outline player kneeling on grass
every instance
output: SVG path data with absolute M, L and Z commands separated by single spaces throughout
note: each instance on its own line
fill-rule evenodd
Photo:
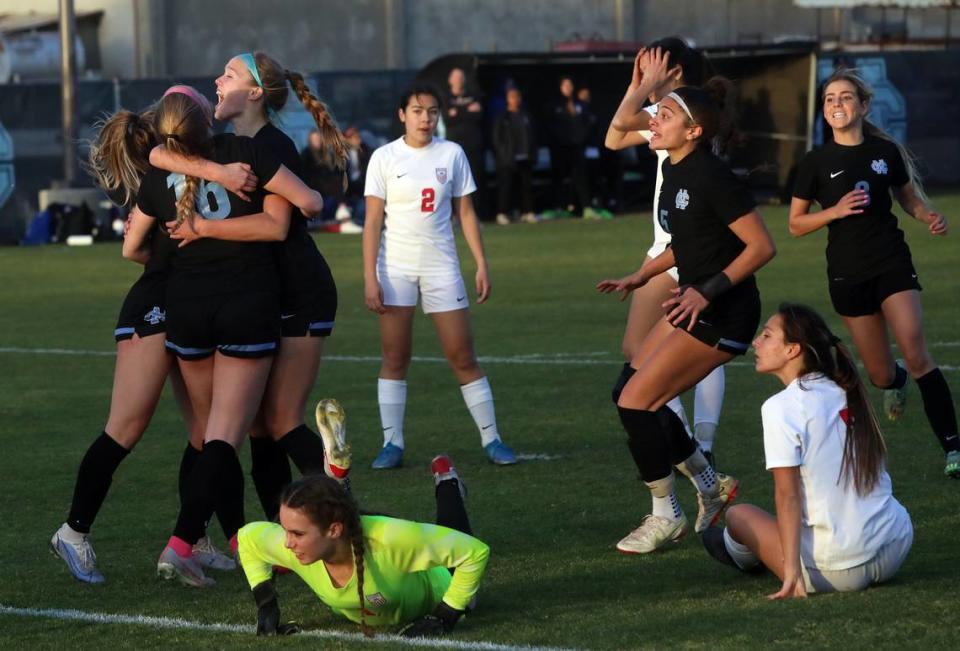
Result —
M 703 535 L 704 544 L 712 557 L 745 571 L 764 565 L 784 581 L 780 590 L 769 598 L 801 597 L 811 592 L 854 591 L 889 580 L 901 566 L 913 542 L 913 527 L 906 509 L 892 496 L 892 484 L 885 467 L 885 445 L 853 358 L 816 312 L 802 305 L 783 305 L 768 321 L 754 343 L 757 371 L 777 376 L 787 387 L 764 403 L 762 411 L 766 465 L 774 474 L 776 517 L 752 505 L 731 506 L 726 516 L 727 528 L 710 527 Z
M 311 475 L 288 485 L 281 498 L 280 524 L 260 522 L 245 526 L 239 533 L 239 557 L 258 607 L 258 635 L 287 634 L 298 630 L 294 624 L 281 624 L 277 595 L 271 579 L 274 566 L 288 568 L 300 576 L 331 610 L 359 624 L 368 636 L 370 627 L 404 625 L 401 634 L 410 637 L 449 634 L 475 596 L 488 559 L 489 547 L 472 536 L 463 500 L 465 490 L 448 456 L 437 456 L 432 463 L 437 504 L 437 526 L 381 516 L 361 515 L 357 504 L 339 483 L 325 476 Z

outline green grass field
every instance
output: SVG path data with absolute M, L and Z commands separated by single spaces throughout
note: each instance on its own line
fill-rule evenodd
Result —
M 914 517 L 915 546 L 895 582 L 866 592 L 771 603 L 763 598 L 780 586 L 773 576 L 742 576 L 711 560 L 692 534 L 674 549 L 644 557 L 619 555 L 613 545 L 648 512 L 648 493 L 638 480 L 609 393 L 618 369 L 625 305 L 592 289 L 600 278 L 627 274 L 640 262 L 652 235 L 649 219 L 637 217 L 600 223 L 560 222 L 484 230 L 494 288 L 490 302 L 472 308 L 478 349 L 494 389 L 501 433 L 518 452 L 555 456 L 502 469 L 488 465 L 454 379 L 443 363 L 429 321 L 418 316 L 413 364 L 406 421 L 406 467 L 377 473 L 368 468 L 381 443 L 376 397 L 379 344 L 376 318 L 363 308 L 359 237 L 321 236 L 318 241 L 338 280 L 341 306 L 313 397 L 337 397 L 348 412 L 348 432 L 354 451 L 353 488 L 364 507 L 427 522 L 434 516 L 429 459 L 443 450 L 452 456 L 470 489 L 468 504 L 476 533 L 493 548 L 477 611 L 457 627 L 455 641 L 607 649 L 683 647 L 953 647 L 955 638 L 959 484 L 942 477 L 943 456 L 927 426 L 915 385 L 903 420 L 884 424 L 896 494 Z M 220 574 L 214 590 L 192 590 L 155 579 L 155 563 L 177 516 L 176 473 L 185 437 L 173 401 L 167 393 L 143 442 L 121 467 L 91 536 L 108 582 L 101 586 L 80 585 L 47 550 L 47 541 L 66 515 L 78 462 L 107 419 L 112 376 L 112 332 L 121 300 L 139 270 L 120 258 L 118 245 L 0 249 L 0 508 L 0 605 L 28 609 L 73 609 L 97 613 L 172 617 L 205 623 L 255 623 L 255 608 L 241 573 Z M 0 612 L 1 648 L 247 648 L 265 644 L 250 633 L 166 630 L 147 625 L 78 622 Z M 755 374 L 748 355 L 728 367 L 726 398 L 716 449 L 720 467 L 743 480 L 740 500 L 772 509 L 772 480 L 764 469 L 759 411 L 763 400 L 781 388 L 775 379 Z M 956 395 L 960 393 L 960 298 L 958 234 L 934 240 L 919 223 L 903 224 L 923 283 L 927 338 Z M 786 234 L 786 209 L 770 207 L 762 211 L 779 245 L 779 255 L 759 276 L 765 314 L 785 299 L 813 304 L 842 332 L 827 298 L 823 233 L 795 241 Z M 278 580 L 284 614 L 308 628 L 355 633 L 356 627 L 332 615 L 291 575 Z M 960 214 L 960 194 L 937 196 L 937 205 L 947 216 Z M 308 641 L 329 648 L 365 648 L 371 646 L 352 639 Z M 681 482 L 681 501 L 689 516 L 697 512 L 693 488 Z M 256 519 L 260 510 L 248 481 L 248 518 Z M 270 640 L 275 647 L 295 648 L 308 639 Z M 462 248 L 468 280 L 474 268 Z M 210 532 L 222 544 L 216 524 Z

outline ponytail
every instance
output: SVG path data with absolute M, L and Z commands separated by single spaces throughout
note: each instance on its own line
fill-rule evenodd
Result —
M 113 115 L 99 121 L 94 125 L 98 132 L 90 143 L 88 158 L 82 167 L 104 191 L 113 196 L 122 195 L 124 205 L 131 204 L 139 190 L 141 179 L 149 169 L 149 153 L 158 141 L 154 127 L 152 110 L 141 115 L 125 110 L 121 110 Z
M 845 391 L 847 407 L 845 417 L 846 433 L 839 480 L 852 484 L 860 496 L 868 495 L 877 484 L 884 467 L 886 449 L 876 416 L 869 401 L 869 397 L 850 352 L 830 330 L 819 314 L 807 306 L 796 304 L 781 304 L 777 312 L 781 316 L 785 343 L 799 344 L 803 352 L 803 368 L 801 376 L 813 373 L 830 379 Z
M 346 169 L 347 161 L 347 145 L 327 106 L 310 91 L 303 77 L 300 73 L 285 70 L 284 74 L 299 99 L 306 109 L 311 113 L 323 139 L 324 146 L 332 149 L 335 157 L 335 167 L 342 171 Z M 345 173 L 343 177 L 344 187 L 346 187 L 347 179 Z

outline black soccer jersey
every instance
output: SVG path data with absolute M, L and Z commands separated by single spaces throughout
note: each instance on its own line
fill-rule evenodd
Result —
M 176 292 L 197 296 L 276 288 L 276 270 L 270 243 L 240 242 L 203 238 L 178 249 L 172 260 L 173 277 L 178 279 Z M 182 194 L 185 180 L 183 175 L 151 167 L 141 183 L 138 206 L 142 212 L 157 219 L 160 225 L 176 218 L 176 199 Z M 225 133 L 214 137 L 210 159 L 218 163 L 244 162 L 250 164 L 261 183 L 269 181 L 277 172 L 280 162 L 271 151 L 256 144 L 252 139 Z M 201 180 L 196 197 L 196 210 L 206 219 L 225 219 L 261 213 L 264 193 L 261 189 L 249 194 L 250 202 L 240 199 L 217 183 Z
M 727 227 L 730 223 L 752 211 L 756 204 L 751 194 L 723 162 L 703 147 L 699 147 L 674 166 L 667 157 L 663 163 L 663 181 L 660 192 L 657 217 L 662 228 L 671 235 L 680 286 L 700 283 L 726 268 L 743 250 L 746 245 Z
M 282 310 L 286 315 L 297 311 L 310 301 L 310 296 L 318 289 L 317 285 L 321 278 L 329 277 L 329 272 L 307 228 L 307 221 L 299 211 L 294 207 L 287 237 L 276 249 L 278 269 L 280 274 Z M 257 144 L 270 149 L 283 165 L 300 177 L 302 161 L 292 140 L 282 131 L 269 122 L 255 134 L 254 140 Z
M 844 195 L 856 189 L 866 190 L 869 202 L 862 213 L 848 216 L 829 223 L 827 257 L 829 277 L 834 280 L 863 280 L 893 269 L 911 266 L 911 256 L 892 209 L 891 189 L 901 187 L 910 181 L 903 160 L 895 144 L 873 136 L 865 136 L 864 141 L 856 146 L 839 145 L 832 141 L 806 154 L 798 168 L 793 196 L 818 203 L 824 209 L 835 206 Z

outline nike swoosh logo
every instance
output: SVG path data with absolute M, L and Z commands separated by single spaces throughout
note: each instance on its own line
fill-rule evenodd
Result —
M 485 426 L 480 429 L 485 430 L 486 430 L 492 427 L 494 425 L 492 424 Z
M 398 173 L 397 178 L 400 178 L 408 174 L 409 173 L 404 173 L 403 174 L 399 174 Z
M 297 314 L 290 314 L 286 315 L 281 315 L 281 319 L 284 320 L 294 317 Z
M 830 178 L 832 179 L 842 174 L 845 170 L 841 170 L 841 171 L 833 173 L 830 173 Z
M 461 296 L 456 298 L 457 302 L 460 302 L 464 300 L 465 298 L 465 296 Z
M 391 426 L 383 428 L 384 433 L 385 432 L 389 430 L 393 429 L 393 426 Z

